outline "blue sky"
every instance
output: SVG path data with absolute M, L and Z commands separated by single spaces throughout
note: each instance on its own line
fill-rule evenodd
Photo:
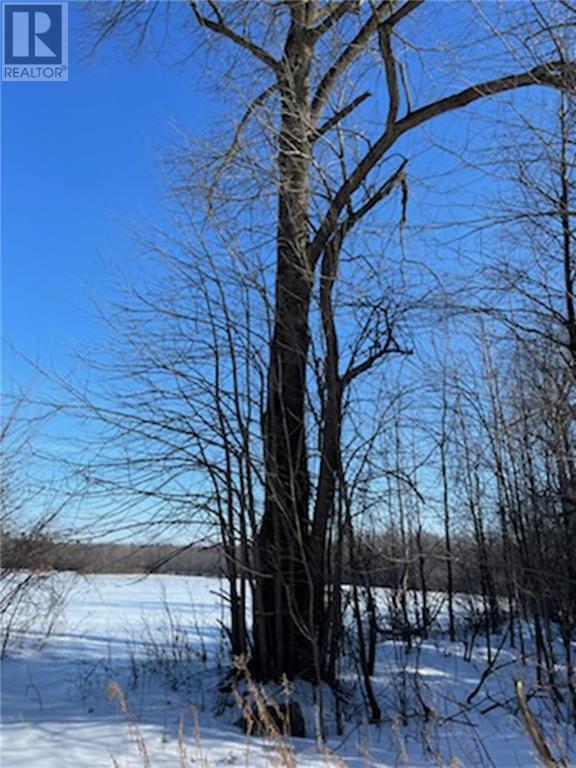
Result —
M 161 221 L 162 184 L 157 159 L 173 137 L 175 124 L 202 129 L 209 119 L 207 95 L 196 93 L 197 71 L 190 62 L 184 71 L 155 64 L 151 59 L 131 60 L 111 43 L 88 62 L 81 60 L 81 3 L 69 3 L 70 41 L 69 83 L 1 83 L 2 152 L 2 327 L 4 335 L 19 351 L 43 362 L 52 360 L 57 367 L 66 360 L 66 344 L 81 345 L 93 337 L 97 329 L 91 314 L 90 294 L 105 297 L 111 271 L 127 265 L 133 249 L 129 226 L 153 218 Z M 28 375 L 24 366 L 7 351 L 4 358 L 4 386 L 12 376 L 25 380 Z

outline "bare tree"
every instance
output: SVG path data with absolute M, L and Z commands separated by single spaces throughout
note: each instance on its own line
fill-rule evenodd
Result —
M 222 151 L 212 148 L 180 187 L 183 198 L 202 192 L 212 227 L 230 235 L 232 222 L 249 221 L 256 197 L 272 234 L 267 244 L 275 253 L 273 287 L 268 298 L 270 332 L 261 425 L 263 445 L 263 511 L 257 518 L 250 563 L 254 593 L 252 668 L 257 679 L 277 679 L 283 674 L 317 680 L 333 667 L 325 662 L 323 636 L 336 617 L 326 601 L 329 590 L 330 532 L 346 493 L 341 446 L 346 392 L 388 355 L 404 352 L 388 301 L 383 297 L 365 302 L 355 338 L 346 333 L 346 357 L 342 353 L 331 297 L 358 254 L 358 230 L 366 230 L 387 198 L 400 197 L 403 203 L 399 218 L 403 223 L 405 215 L 408 137 L 420 127 L 441 116 L 498 94 L 538 85 L 561 89 L 572 89 L 574 64 L 562 51 L 521 50 L 493 18 L 494 38 L 504 71 L 474 78 L 459 89 L 450 82 L 424 83 L 424 94 L 411 95 L 411 76 L 426 70 L 427 51 L 418 48 L 418 33 L 431 18 L 447 18 L 452 6 L 409 0 L 403 3 L 289 2 L 275 5 L 242 3 L 220 5 L 210 2 L 169 4 L 172 15 L 193 23 L 224 50 L 235 50 L 235 65 L 259 86 L 236 125 L 231 144 Z M 146 38 L 163 4 L 95 4 L 97 42 L 122 27 L 135 34 L 138 45 Z M 320 378 L 322 399 L 317 440 L 319 447 L 317 480 L 311 466 L 309 427 L 310 405 L 310 369 L 316 295 L 319 301 L 324 357 Z M 237 441 L 241 427 L 218 408 L 216 414 L 220 439 Z M 374 61 L 383 74 L 378 96 L 384 115 L 370 106 Z M 252 245 L 250 222 L 235 240 L 239 253 Z M 233 453 L 225 447 L 224 483 L 231 477 Z M 251 148 L 250 129 L 269 150 L 264 153 Z M 232 489 L 227 487 L 219 501 L 232 511 Z M 466 470 L 471 493 L 477 477 L 470 460 Z M 225 529 L 235 543 L 235 521 L 232 512 Z M 445 65 L 458 53 L 442 49 Z M 223 225 L 224 211 L 237 212 Z M 198 456 L 207 449 L 196 441 Z M 219 391 L 218 378 L 209 385 Z

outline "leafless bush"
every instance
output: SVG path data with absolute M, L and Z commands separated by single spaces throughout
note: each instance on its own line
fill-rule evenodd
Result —
M 168 688 L 175 691 L 189 688 L 192 680 L 197 679 L 198 671 L 198 661 L 205 665 L 207 661 L 207 653 L 201 633 L 198 628 L 195 634 L 197 639 L 192 641 L 189 627 L 184 626 L 165 600 L 163 611 L 163 619 L 159 627 L 152 627 L 148 621 L 144 620 L 144 658 L 142 666 L 146 673 L 158 676 Z M 138 660 L 133 663 L 138 667 Z
M 10 646 L 22 641 L 26 634 L 32 632 L 36 638 L 44 639 L 50 635 L 61 610 L 69 584 L 69 578 L 54 579 L 47 569 L 48 557 L 53 544 L 51 530 L 62 508 L 54 504 L 46 484 L 34 478 L 30 470 L 36 457 L 34 443 L 50 414 L 31 414 L 25 398 L 21 396 L 15 398 L 4 398 L 4 410 L 0 435 L 1 464 L 0 469 L 0 533 L 2 542 L 0 580 L 0 653 L 4 656 Z M 24 561 L 33 566 L 22 571 Z

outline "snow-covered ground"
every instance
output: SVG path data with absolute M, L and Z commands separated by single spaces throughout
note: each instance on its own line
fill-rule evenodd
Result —
M 314 738 L 293 740 L 283 757 L 279 745 L 262 738 L 248 737 L 234 724 L 239 714 L 218 687 L 227 663 L 221 623 L 223 618 L 222 585 L 217 580 L 197 577 L 153 576 L 144 579 L 127 576 L 67 577 L 72 583 L 64 611 L 49 640 L 39 649 L 31 636 L 2 662 L 1 768 L 137 768 L 243 766 L 258 768 L 275 765 L 368 767 L 373 766 L 487 766 L 527 768 L 538 765 L 534 750 L 515 711 L 514 678 L 524 677 L 529 687 L 531 678 L 506 641 L 499 650 L 495 672 L 487 677 L 477 694 L 466 704 L 486 668 L 486 646 L 477 640 L 469 661 L 464 660 L 464 642 L 450 643 L 439 634 L 407 653 L 399 643 L 384 638 L 380 644 L 374 686 L 383 713 L 380 726 L 365 724 L 359 684 L 352 670 L 344 676 L 347 722 L 343 736 L 330 735 L 325 749 Z M 531 702 L 555 753 L 559 744 L 576 765 L 576 747 L 568 729 L 556 730 L 543 702 L 534 697 Z M 331 694 L 323 692 L 324 711 L 332 712 Z M 303 688 L 296 693 L 303 703 L 313 693 Z M 493 637 L 493 648 L 498 649 L 499 637 Z

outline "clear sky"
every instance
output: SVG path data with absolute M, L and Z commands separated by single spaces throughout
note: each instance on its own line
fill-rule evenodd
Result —
M 45 362 L 51 359 L 57 366 L 66 358 L 65 344 L 80 345 L 94 335 L 95 325 L 91 315 L 90 294 L 105 298 L 110 272 L 127 264 L 133 248 L 128 228 L 151 217 L 161 222 L 162 183 L 158 160 L 174 135 L 174 125 L 194 126 L 200 131 L 209 119 L 209 100 L 205 92 L 198 96 L 196 67 L 189 61 L 185 71 L 158 65 L 149 58 L 133 61 L 112 42 L 89 61 L 82 60 L 83 16 L 80 3 L 69 2 L 70 77 L 67 83 L 1 83 L 2 160 L 2 328 L 4 337 L 22 353 Z M 9 351 L 4 354 L 4 386 L 12 376 L 26 379 L 26 369 Z

